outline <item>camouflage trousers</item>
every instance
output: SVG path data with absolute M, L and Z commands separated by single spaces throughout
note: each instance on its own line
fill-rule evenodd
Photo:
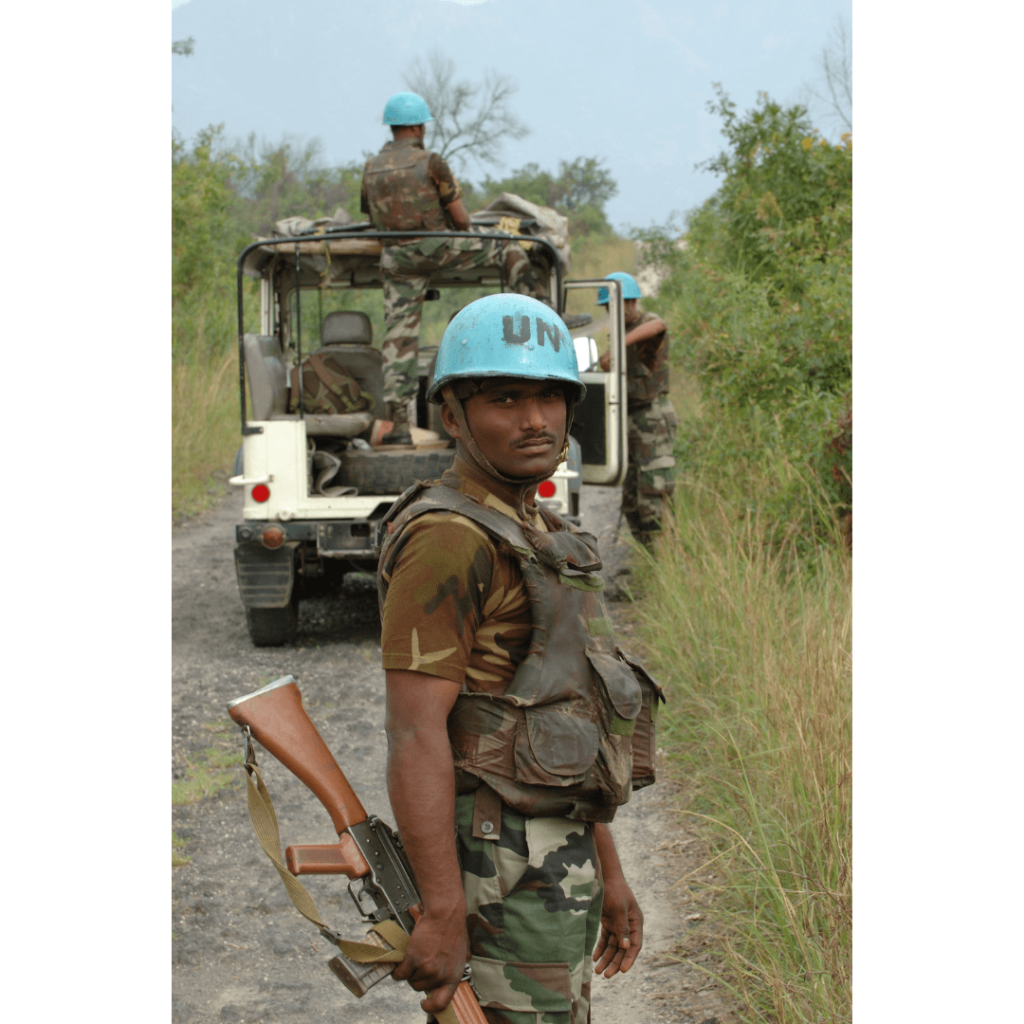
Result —
M 503 242 L 492 239 L 447 239 L 429 238 L 383 248 L 381 259 L 386 334 L 382 345 L 383 365 L 383 398 L 386 403 L 395 403 L 411 398 L 417 390 L 417 367 L 418 339 L 424 298 L 432 272 L 441 269 L 467 269 L 485 266 L 502 266 L 506 289 L 539 298 L 547 294 L 522 247 L 513 241 Z
M 647 546 L 653 539 L 653 535 L 660 530 L 668 499 L 672 495 L 675 485 L 675 463 L 673 449 L 678 421 L 675 411 L 666 393 L 654 399 L 653 403 L 628 411 L 628 464 L 622 492 L 622 512 L 635 538 Z
M 457 796 L 456 809 L 459 854 L 466 899 L 473 979 L 487 1020 L 493 1024 L 588 1024 L 592 968 L 591 955 L 599 934 L 602 886 L 597 874 L 592 825 L 563 818 L 525 816 L 502 804 L 493 792 L 482 786 L 493 808 L 484 821 L 473 821 L 482 817 L 475 792 Z

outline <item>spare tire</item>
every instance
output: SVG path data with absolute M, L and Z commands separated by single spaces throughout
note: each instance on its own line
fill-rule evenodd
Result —
M 444 449 L 400 449 L 393 451 L 378 449 L 370 451 L 352 448 L 346 449 L 341 455 L 342 466 L 339 475 L 331 482 L 355 487 L 363 494 L 399 494 L 417 480 L 437 480 L 452 464 L 456 450 L 452 447 Z

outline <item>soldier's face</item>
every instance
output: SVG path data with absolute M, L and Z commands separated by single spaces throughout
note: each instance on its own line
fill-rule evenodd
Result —
M 631 324 L 639 317 L 640 313 L 637 307 L 637 299 L 624 300 L 624 320 L 627 327 Z M 606 314 L 609 310 L 609 303 L 604 303 L 602 306 Z
M 567 406 L 563 388 L 556 383 L 515 378 L 493 378 L 485 381 L 481 389 L 463 402 L 467 424 L 480 450 L 495 469 L 507 477 L 528 478 L 553 473 L 558 463 L 566 433 Z M 452 436 L 458 436 L 458 426 L 446 405 L 441 410 L 445 425 Z

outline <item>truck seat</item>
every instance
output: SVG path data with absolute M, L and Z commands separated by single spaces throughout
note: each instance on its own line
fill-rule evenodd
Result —
M 373 394 L 374 408 L 367 412 L 333 415 L 306 414 L 305 419 L 307 436 L 353 437 L 369 429 L 375 416 L 383 418 L 381 354 L 369 346 L 367 339 L 372 340 L 372 328 L 367 314 L 343 312 L 331 314 L 325 318 L 323 336 L 352 338 L 352 343 L 330 342 L 332 353 L 351 350 L 344 362 L 361 387 Z M 289 387 L 287 369 L 277 337 L 246 334 L 242 340 L 252 405 L 251 416 L 252 421 L 290 419 L 299 419 L 298 414 L 288 412 Z
M 355 311 L 335 311 L 325 316 L 321 329 L 322 351 L 329 350 L 355 379 L 363 393 L 372 396 L 372 405 L 370 411 L 375 418 L 386 419 L 386 411 L 383 399 L 383 388 L 382 353 L 372 347 L 373 334 L 371 321 L 366 313 Z
M 321 325 L 321 339 L 323 345 L 344 344 L 355 344 L 372 345 L 372 325 L 367 313 L 353 311 L 336 311 L 328 314 Z
M 244 356 L 252 403 L 252 419 L 257 421 L 278 418 L 287 414 L 288 392 L 287 373 L 280 345 L 276 337 L 245 334 L 243 341 Z

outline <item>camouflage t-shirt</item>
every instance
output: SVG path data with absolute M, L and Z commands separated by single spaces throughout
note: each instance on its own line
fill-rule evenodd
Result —
M 668 360 L 669 338 L 667 329 L 653 337 L 627 346 L 627 385 L 628 407 L 650 404 L 658 395 L 669 392 L 669 368 Z M 655 313 L 641 311 L 637 319 L 626 325 L 627 336 L 633 330 L 650 321 L 660 319 Z
M 668 354 L 668 335 L 667 330 L 651 338 L 637 343 L 627 349 L 627 355 L 635 353 L 635 357 L 650 371 L 654 374 L 660 368 L 667 358 Z M 653 320 L 659 319 L 658 315 L 644 310 L 637 319 L 626 326 L 627 334 L 638 327 Z
M 491 538 L 480 526 L 465 517 L 450 513 L 427 513 L 412 520 L 392 548 L 381 573 L 387 589 L 382 622 L 382 664 L 385 669 L 421 672 L 461 683 L 468 691 L 502 692 L 528 651 L 532 622 L 529 602 L 518 563 L 511 557 L 499 554 Z M 460 478 L 460 490 L 521 523 L 514 510 L 474 480 Z M 526 520 L 538 531 L 547 531 L 544 521 L 536 511 Z

